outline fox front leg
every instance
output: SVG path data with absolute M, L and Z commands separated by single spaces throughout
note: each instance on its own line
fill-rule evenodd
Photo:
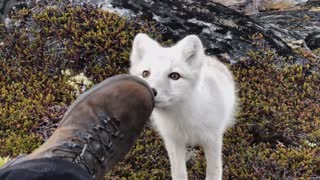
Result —
M 187 176 L 186 159 L 186 148 L 185 144 L 179 143 L 180 142 L 175 142 L 171 140 L 167 140 L 165 143 L 168 154 L 170 161 L 171 172 L 172 178 L 174 180 L 187 180 Z
M 223 137 L 221 136 L 219 136 L 211 140 L 205 145 L 204 146 L 204 150 L 207 164 L 206 173 L 206 180 L 221 180 L 222 178 L 223 170 L 222 153 Z

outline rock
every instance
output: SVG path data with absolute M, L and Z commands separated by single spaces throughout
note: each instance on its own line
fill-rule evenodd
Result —
M 282 10 L 290 8 L 300 4 L 306 3 L 309 0 L 255 0 L 258 1 L 258 7 L 260 11 L 273 10 Z
M 189 34 L 197 34 L 202 40 L 206 49 L 206 53 L 212 55 L 219 55 L 228 58 L 231 62 L 245 56 L 248 51 L 258 49 L 259 47 L 251 43 L 250 36 L 259 33 L 263 34 L 266 45 L 274 49 L 276 49 L 279 54 L 287 56 L 296 56 L 289 46 L 284 41 L 278 37 L 271 31 L 267 29 L 261 24 L 256 22 L 249 17 L 218 3 L 204 0 L 194 1 L 188 1 L 178 0 L 174 1 L 166 0 L 159 1 L 153 0 L 109 0 L 104 7 L 104 8 L 118 13 L 130 18 L 134 18 L 152 21 L 156 22 L 159 28 L 163 33 L 165 39 L 173 39 L 175 42 Z
M 196 157 L 199 152 L 200 151 L 196 149 L 191 147 L 189 147 L 187 148 L 186 159 L 186 164 L 188 168 L 193 167 L 196 161 Z
M 319 7 L 320 5 L 320 1 L 318 0 L 309 0 L 306 4 L 306 6 L 313 7 Z
M 11 10 L 15 8 L 20 9 L 24 8 L 22 7 L 27 7 L 27 3 L 26 0 L 0 0 L 0 23 L 4 23 L 6 18 L 7 18 Z
M 7 16 L 9 13 L 11 8 L 17 3 L 16 0 L 3 0 L 1 1 L 0 2 L 0 23 L 3 22 L 4 22 L 4 20 Z
M 308 35 L 305 40 L 307 46 L 312 50 L 314 50 L 320 48 L 320 31 L 318 32 L 314 32 Z
M 280 10 L 282 10 L 294 7 L 294 6 L 306 3 L 309 0 L 211 0 L 211 1 L 223 4 L 224 5 L 243 13 L 247 15 L 249 15 L 258 14 L 260 10 L 261 11 Z
M 314 11 L 315 7 L 307 5 L 303 6 L 296 10 L 279 11 L 265 12 L 260 13 L 257 15 L 251 16 L 251 18 L 262 25 L 266 29 L 270 30 L 284 41 L 290 46 L 294 48 L 299 46 L 304 48 L 304 41 L 306 37 L 310 34 L 314 32 L 320 32 L 320 12 Z

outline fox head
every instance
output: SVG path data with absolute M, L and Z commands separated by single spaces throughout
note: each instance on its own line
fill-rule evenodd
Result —
M 130 68 L 130 72 L 132 75 L 136 75 L 144 79 L 152 87 L 155 92 L 155 103 L 156 107 L 167 107 L 179 102 L 188 97 L 198 81 L 200 73 L 200 69 L 203 63 L 202 62 L 204 55 L 203 45 L 200 39 L 194 35 L 190 35 L 181 40 L 175 45 L 171 47 L 164 47 L 154 40 L 149 37 L 145 34 L 140 33 L 134 38 L 132 50 L 130 58 L 131 67 Z

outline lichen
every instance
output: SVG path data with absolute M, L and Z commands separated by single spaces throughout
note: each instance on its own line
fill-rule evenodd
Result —
M 93 85 L 93 83 L 89 78 L 84 75 L 84 73 L 81 73 L 75 76 L 71 77 L 70 78 L 67 82 L 74 90 L 75 91 L 75 95 L 78 96 L 84 92 L 91 86 Z M 70 71 L 67 71 L 63 74 L 67 75 L 71 73 Z
M 308 11 L 319 12 L 320 12 L 320 7 L 313 7 Z
M 0 157 L 0 168 L 6 163 L 9 161 L 10 161 L 10 160 L 9 156 L 5 157 Z

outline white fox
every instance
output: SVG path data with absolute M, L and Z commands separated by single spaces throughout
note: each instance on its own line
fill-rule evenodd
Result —
M 207 161 L 206 180 L 218 180 L 222 179 L 222 155 L 223 135 L 227 127 L 232 124 L 236 107 L 236 98 L 235 85 L 232 74 L 225 65 L 220 62 L 216 57 L 205 56 L 203 46 L 201 40 L 195 35 L 189 35 L 171 47 L 163 47 L 158 43 L 150 38 L 145 34 L 139 33 L 134 40 L 130 60 L 131 64 L 130 73 L 141 77 L 148 82 L 155 92 L 155 108 L 152 114 L 153 123 L 163 139 L 169 156 L 171 167 L 171 172 L 173 180 L 183 180 L 187 179 L 186 157 L 186 150 L 187 146 L 201 145 L 204 149 L 205 155 Z

